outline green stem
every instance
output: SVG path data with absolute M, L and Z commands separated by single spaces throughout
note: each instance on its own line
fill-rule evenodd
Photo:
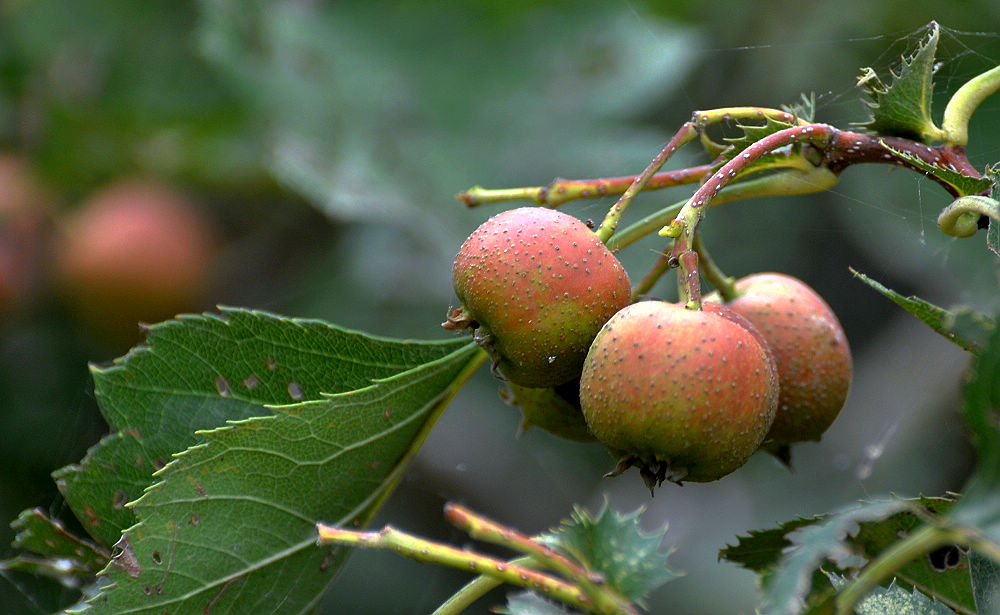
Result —
M 698 265 L 698 256 L 696 252 L 689 250 L 678 255 L 680 271 L 678 277 L 679 300 L 687 309 L 696 310 L 701 309 L 701 300 L 700 277 Z
M 760 107 L 731 107 L 694 112 L 691 119 L 683 125 L 660 152 L 612 207 L 596 231 L 597 236 L 605 243 L 613 236 L 621 219 L 629 205 L 636 196 L 677 149 L 692 141 L 701 134 L 708 125 L 735 120 L 765 120 L 770 118 L 789 123 L 805 124 L 801 122 L 791 113 L 779 110 Z
M 942 130 L 946 144 L 964 146 L 968 141 L 968 125 L 972 114 L 986 98 L 1000 89 L 1000 65 L 975 77 L 959 88 L 950 99 L 943 113 Z
M 762 156 L 776 149 L 798 143 L 809 143 L 817 146 L 822 150 L 836 134 L 836 129 L 823 123 L 796 126 L 775 132 L 755 142 L 729 161 L 707 180 L 700 187 L 685 204 L 672 222 L 660 231 L 660 235 L 676 238 L 672 253 L 679 258 L 682 253 L 689 251 L 698 225 L 703 218 L 706 210 L 726 185 L 734 181 L 743 170 Z
M 675 238 L 671 252 L 681 268 L 678 281 L 681 300 L 690 309 L 700 309 L 700 287 L 696 253 L 691 250 L 698 226 L 712 202 L 725 186 L 736 179 L 743 170 L 768 152 L 797 143 L 808 143 L 823 148 L 830 143 L 835 134 L 834 127 L 821 124 L 806 124 L 792 127 L 775 132 L 755 142 L 725 164 L 703 184 L 684 205 L 674 220 L 660 231 L 660 235 Z
M 597 236 L 601 241 L 606 243 L 616 231 L 618 225 L 628 206 L 656 173 L 679 148 L 693 140 L 698 135 L 698 131 L 690 121 L 684 124 L 641 174 L 634 181 L 611 208 L 598 228 L 595 232 Z
M 791 166 L 770 175 L 745 180 L 725 186 L 711 202 L 712 207 L 726 203 L 754 198 L 773 196 L 783 196 L 821 192 L 830 188 L 836 184 L 839 178 L 825 167 L 815 167 L 805 161 L 806 170 Z M 657 231 L 674 219 L 686 201 L 681 201 L 670 205 L 636 222 L 617 233 L 607 243 L 608 248 L 614 253 Z
M 978 231 L 979 227 L 978 223 L 981 216 L 986 216 L 1000 223 L 1000 202 L 989 197 L 974 195 L 968 195 L 959 198 L 943 209 L 939 215 L 937 223 L 941 231 L 951 236 L 963 238 L 972 236 Z
M 742 106 L 740 107 L 729 107 L 695 111 L 692 115 L 691 123 L 699 129 L 703 129 L 710 125 L 730 121 L 745 121 L 773 119 L 784 123 L 804 125 L 808 123 L 799 119 L 792 113 L 785 111 L 771 108 L 752 106 Z
M 846 615 L 852 613 L 856 605 L 875 587 L 897 572 L 908 563 L 943 546 L 965 542 L 966 536 L 960 532 L 931 525 L 925 525 L 905 539 L 896 543 L 865 568 L 836 598 L 836 615 Z
M 580 588 L 561 579 L 501 560 L 473 552 L 429 541 L 400 531 L 388 526 L 377 532 L 353 531 L 317 523 L 319 545 L 333 545 L 390 550 L 414 560 L 448 566 L 474 573 L 487 575 L 509 584 L 529 589 L 574 607 L 602 615 L 628 615 L 626 611 L 600 611 Z
M 458 615 L 480 598 L 499 586 L 503 585 L 503 581 L 486 575 L 481 575 L 468 583 L 456 592 L 430 615 Z M 508 561 L 509 565 L 530 567 L 534 559 L 530 556 L 524 556 Z
M 634 613 L 630 602 L 607 585 L 603 576 L 588 570 L 560 553 L 530 537 L 514 529 L 492 521 L 458 504 L 448 503 L 445 508 L 445 516 L 447 520 L 476 539 L 502 546 L 533 556 L 536 567 L 551 570 L 561 575 L 582 589 L 592 602 L 597 611 L 604 613 Z
M 738 294 L 735 288 L 735 279 L 724 274 L 711 257 L 701 238 L 701 233 L 695 235 L 693 243 L 693 250 L 697 253 L 699 265 L 705 278 L 719 293 L 723 301 L 727 303 L 737 298 Z
M 579 199 L 623 194 L 635 181 L 637 176 L 632 176 L 575 180 L 557 179 L 546 186 L 540 186 L 498 189 L 487 189 L 477 186 L 458 194 L 457 198 L 470 208 L 482 205 L 510 201 L 531 201 L 537 205 L 554 208 L 566 202 Z M 649 191 L 700 182 L 711 170 L 711 165 L 702 165 L 682 169 L 657 173 L 652 176 L 643 189 Z
M 543 567 L 559 573 L 581 584 L 590 584 L 603 581 L 600 579 L 594 579 L 592 574 L 553 549 L 512 528 L 499 524 L 455 503 L 448 503 L 445 507 L 445 518 L 451 523 L 468 534 L 472 538 L 518 551 L 527 555 L 532 555 Z

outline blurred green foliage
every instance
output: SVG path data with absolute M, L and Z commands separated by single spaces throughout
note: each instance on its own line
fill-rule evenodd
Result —
M 944 24 L 937 103 L 967 77 L 1000 62 L 1000 36 L 979 30 L 1000 21 L 1000 4 L 986 0 L 946 4 L 924 0 L 908 3 L 676 2 L 646 0 L 365 2 L 230 0 L 80 0 L 11 0 L 0 5 L 0 147 L 25 159 L 59 196 L 49 219 L 53 230 L 95 190 L 121 177 L 143 176 L 173 186 L 200 206 L 225 237 L 211 270 L 211 288 L 191 311 L 228 303 L 320 318 L 385 335 L 435 338 L 451 296 L 450 259 L 466 234 L 495 210 L 463 210 L 451 195 L 476 183 L 491 187 L 543 184 L 555 178 L 637 173 L 694 109 L 749 104 L 776 106 L 813 90 L 819 101 L 818 120 L 841 125 L 866 118 L 853 80 L 860 66 L 890 67 L 929 19 Z M 916 292 L 939 304 L 967 303 L 987 313 L 997 309 L 996 270 L 978 239 L 962 242 L 939 236 L 932 220 L 948 198 L 937 188 L 899 171 L 851 169 L 833 193 L 720 209 L 703 228 L 716 257 L 733 275 L 778 268 L 813 284 L 841 317 L 857 357 L 870 350 L 905 383 L 909 366 L 883 357 L 927 348 L 925 340 L 898 350 L 876 346 L 896 308 L 850 278 L 849 264 L 905 294 Z M 105 362 L 127 350 L 85 329 L 72 306 L 43 268 L 32 296 L 0 317 L 0 514 L 9 520 L 35 504 L 67 517 L 48 473 L 77 460 L 105 432 L 91 395 L 86 362 Z M 485 374 L 450 411 L 384 516 L 438 538 L 451 536 L 438 520 L 441 498 L 461 497 L 528 531 L 541 531 L 569 511 L 573 502 L 595 497 L 609 484 L 597 481 L 608 462 L 602 450 L 529 435 L 513 440 L 518 418 L 495 399 L 495 384 Z M 894 440 L 944 460 L 925 472 L 891 461 L 868 483 L 849 474 L 825 495 L 808 483 L 824 482 L 827 450 L 806 448 L 794 497 L 787 497 L 787 475 L 761 461 L 746 471 L 753 484 L 734 479 L 716 491 L 730 509 L 752 511 L 680 547 L 677 562 L 690 576 L 669 586 L 671 613 L 753 609 L 753 578 L 723 566 L 711 580 L 700 574 L 728 536 L 796 514 L 817 513 L 869 489 L 932 492 L 959 486 L 967 458 L 959 428 L 934 430 L 950 417 L 947 395 L 919 421 L 922 435 Z M 359 553 L 322 612 L 426 612 L 457 586 L 459 575 Z M 973 121 L 969 154 L 980 167 L 996 160 L 1000 103 L 991 99 Z M 0 611 L 46 613 L 51 606 L 28 604 L 16 585 L 33 579 L 0 580 Z M 683 498 L 710 497 L 696 487 L 666 494 L 661 513 L 685 528 Z M 643 242 L 622 257 L 636 277 L 650 265 L 657 241 Z M 601 218 L 610 200 L 568 206 L 582 218 Z M 642 196 L 635 207 L 644 212 L 684 194 Z M 838 453 L 853 461 L 868 441 Z M 886 428 L 884 423 L 863 423 L 856 435 Z M 853 402 L 862 416 L 876 417 L 862 399 Z M 638 480 L 626 497 L 646 496 Z M 397 583 L 399 591 L 380 591 L 379 583 Z M 516 487 L 518 504 L 503 499 Z

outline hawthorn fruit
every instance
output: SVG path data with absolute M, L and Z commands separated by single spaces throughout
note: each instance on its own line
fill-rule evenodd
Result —
M 760 446 L 773 421 L 778 401 L 778 382 L 775 364 L 767 347 L 749 322 L 722 305 L 706 302 L 697 311 L 678 304 L 648 300 L 630 305 L 615 314 L 598 333 L 588 354 L 581 377 L 580 397 L 583 414 L 592 433 L 619 460 L 613 476 L 636 464 L 650 489 L 666 480 L 702 482 L 714 481 L 740 468 Z
M 837 417 L 845 402 L 852 378 L 852 358 L 844 331 L 833 311 L 815 291 L 799 279 L 780 273 L 759 273 L 742 278 L 734 284 L 739 297 L 725 305 L 753 323 L 767 341 L 777 365 L 780 389 L 777 413 L 764 447 L 773 452 L 791 443 L 803 441 L 818 441 Z M 705 298 L 711 300 L 719 295 L 714 292 Z
M 578 377 L 590 344 L 601 327 L 612 315 L 631 301 L 630 280 L 619 261 L 584 223 L 573 216 L 543 207 L 524 207 L 503 212 L 489 219 L 473 232 L 461 247 L 454 261 L 453 275 L 455 291 L 462 307 L 452 312 L 444 327 L 455 330 L 471 328 L 476 341 L 490 353 L 496 369 L 509 381 L 522 386 L 544 388 L 562 384 Z
M 208 281 L 209 268 L 215 247 L 214 234 L 206 218 L 186 198 L 167 186 L 143 180 L 124 180 L 97 192 L 66 219 L 55 250 L 56 270 L 63 292 L 73 311 L 88 327 L 102 335 L 123 342 L 132 340 L 138 322 L 154 322 L 197 307 Z

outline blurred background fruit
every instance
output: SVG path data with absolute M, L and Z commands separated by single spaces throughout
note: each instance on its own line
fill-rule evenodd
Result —
M 0 318 L 12 311 L 26 307 L 35 299 L 43 284 L 50 218 L 55 210 L 55 195 L 34 173 L 27 160 L 14 154 L 0 154 Z
M 54 247 L 55 270 L 59 286 L 68 310 L 100 337 L 138 341 L 138 323 L 153 323 L 202 307 L 214 264 L 218 239 L 209 219 L 181 194 L 167 186 L 148 181 L 135 179 L 120 181 L 101 189 L 64 219 Z

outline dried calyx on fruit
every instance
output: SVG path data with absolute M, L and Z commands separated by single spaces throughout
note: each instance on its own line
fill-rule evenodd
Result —
M 833 311 L 814 290 L 797 278 L 777 273 L 761 273 L 748 276 L 737 281 L 734 287 L 739 296 L 725 305 L 754 324 L 767 341 L 777 365 L 780 388 L 778 408 L 774 422 L 763 447 L 788 463 L 790 443 L 805 441 L 818 441 L 838 415 L 846 400 L 852 377 L 852 358 L 844 331 Z M 705 298 L 717 301 L 718 294 L 714 292 Z
M 606 320 L 631 301 L 631 291 L 628 275 L 617 259 L 584 223 L 573 216 L 543 207 L 526 207 L 507 211 L 490 218 L 470 235 L 458 252 L 453 267 L 454 287 L 462 306 L 451 312 L 444 326 L 453 330 L 472 329 L 476 341 L 490 354 L 496 371 L 512 383 L 529 387 L 552 387 L 577 378 L 592 340 Z
M 713 482 L 737 469 L 759 448 L 773 421 L 778 399 L 778 381 L 774 361 L 763 339 L 750 323 L 722 305 L 706 302 L 701 309 L 689 309 L 679 304 L 651 301 L 632 304 L 615 314 L 599 332 L 588 354 L 581 377 L 580 397 L 583 414 L 592 433 L 618 461 L 614 476 L 636 465 L 649 489 L 665 481 Z

